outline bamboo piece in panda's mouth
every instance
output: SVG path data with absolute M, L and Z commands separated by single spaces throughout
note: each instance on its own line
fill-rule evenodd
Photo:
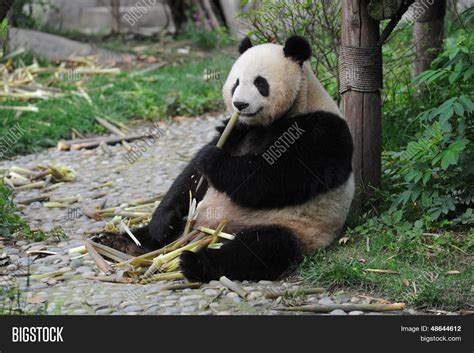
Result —
M 218 148 L 222 148 L 225 143 L 238 120 L 239 115 L 239 111 L 234 111 L 222 134 L 219 139 L 216 145 Z M 204 180 L 204 176 L 201 176 L 201 177 L 196 188 L 196 191 L 198 191 L 202 184 Z

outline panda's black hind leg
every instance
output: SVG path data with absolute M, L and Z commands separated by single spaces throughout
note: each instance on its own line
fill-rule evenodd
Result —
M 196 253 L 187 251 L 180 256 L 180 266 L 184 275 L 188 280 L 205 282 L 225 276 L 235 280 L 273 280 L 278 278 L 294 264 L 301 259 L 301 253 L 297 239 L 292 232 L 284 228 L 276 226 L 261 226 L 246 229 L 236 234 L 236 239 L 227 242 L 219 249 L 204 249 Z

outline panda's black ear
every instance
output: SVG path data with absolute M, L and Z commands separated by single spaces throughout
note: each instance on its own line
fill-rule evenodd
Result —
M 306 39 L 300 36 L 292 36 L 286 40 L 283 50 L 285 56 L 291 58 L 297 62 L 301 65 L 307 60 L 311 57 L 311 49 L 310 45 Z
M 245 37 L 241 42 L 239 46 L 239 53 L 242 54 L 247 50 L 253 46 L 249 37 Z

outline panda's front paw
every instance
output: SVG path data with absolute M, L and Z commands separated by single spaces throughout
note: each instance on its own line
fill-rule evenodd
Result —
M 198 171 L 205 175 L 209 175 L 215 167 L 219 166 L 225 156 L 225 152 L 222 149 L 212 145 L 206 145 L 198 152 L 195 158 L 196 167 Z
M 196 253 L 191 251 L 184 251 L 180 256 L 180 267 L 183 274 L 189 281 L 198 282 L 208 282 L 214 279 L 217 279 L 213 272 L 213 269 L 205 252 L 201 251 Z
M 104 245 L 120 251 L 130 255 L 137 256 L 144 254 L 146 251 L 139 247 L 132 241 L 128 235 L 124 234 L 103 233 L 95 236 L 90 239 L 92 242 Z

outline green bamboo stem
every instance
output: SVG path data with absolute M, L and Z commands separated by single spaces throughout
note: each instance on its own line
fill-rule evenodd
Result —
M 234 111 L 228 123 L 225 128 L 216 145 L 217 147 L 222 148 L 229 136 L 234 127 L 238 120 L 239 114 L 239 112 L 235 111 Z M 201 176 L 201 177 L 196 188 L 196 192 L 200 188 L 204 180 L 204 176 Z

